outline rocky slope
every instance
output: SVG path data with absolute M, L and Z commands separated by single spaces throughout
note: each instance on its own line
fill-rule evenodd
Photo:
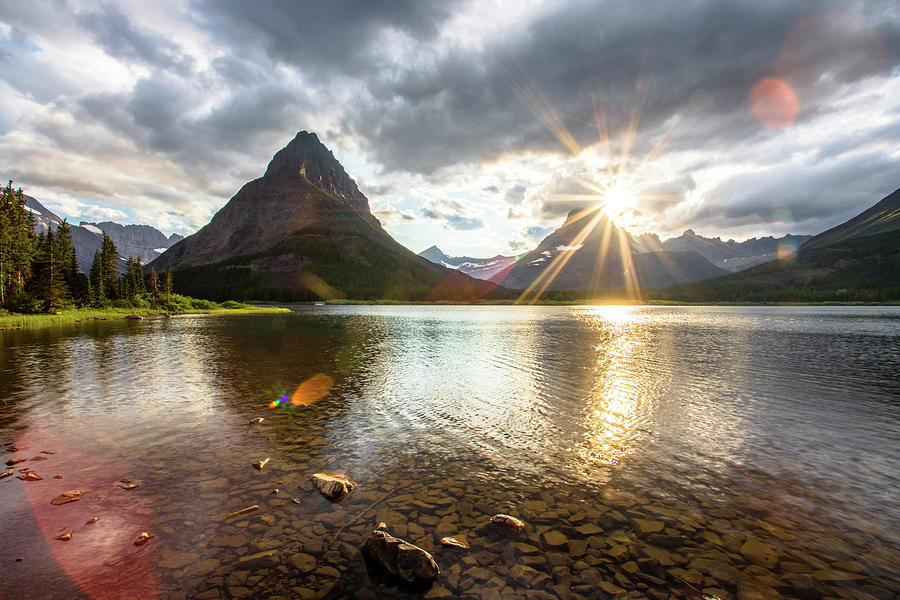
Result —
M 812 238 L 802 246 L 802 253 L 818 248 L 823 248 L 834 245 L 845 240 L 887 232 L 900 230 L 900 188 L 865 211 L 853 218 Z
M 171 247 L 151 264 L 158 272 L 170 265 L 176 272 L 176 288 L 191 295 L 216 299 L 233 298 L 300 300 L 327 298 L 466 299 L 485 295 L 493 286 L 420 258 L 390 237 L 370 211 L 367 199 L 328 149 L 311 133 L 302 131 L 270 161 L 264 176 L 245 184 L 205 227 Z
M 81 222 L 79 226 L 94 231 L 99 230 L 107 233 L 115 244 L 121 256 L 126 257 L 138 257 L 145 263 L 152 261 L 172 245 L 184 238 L 176 233 L 168 237 L 152 226 L 131 224 L 123 225 L 113 222 L 103 222 L 99 223 Z
M 489 258 L 455 257 L 447 255 L 436 246 L 432 246 L 418 254 L 432 262 L 451 269 L 457 270 L 477 279 L 488 280 L 517 261 L 515 257 L 499 255 Z

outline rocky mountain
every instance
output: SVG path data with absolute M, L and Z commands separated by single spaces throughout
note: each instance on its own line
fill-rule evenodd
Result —
M 760 264 L 774 260 L 780 256 L 796 252 L 801 245 L 811 238 L 811 236 L 786 235 L 779 238 L 771 236 L 750 239 L 740 242 L 730 239 L 725 241 L 718 237 L 709 238 L 698 235 L 689 228 L 681 236 L 662 241 L 654 234 L 645 234 L 635 237 L 635 242 L 642 251 L 648 252 L 662 250 L 676 252 L 697 252 L 705 257 L 716 266 L 729 271 L 736 272 Z
M 175 233 L 168 237 L 154 227 L 147 225 L 123 225 L 112 222 L 103 222 L 99 223 L 81 222 L 80 226 L 100 235 L 105 231 L 115 244 L 121 256 L 128 257 L 139 257 L 143 263 L 148 263 L 156 258 L 172 245 L 185 238 Z
M 672 300 L 703 301 L 900 301 L 900 194 L 899 189 L 859 215 L 836 227 L 814 237 L 803 245 L 794 256 L 780 259 L 724 277 L 677 286 L 660 292 L 660 298 Z
M 448 256 L 436 246 L 432 246 L 419 253 L 421 257 L 450 269 L 455 269 L 477 279 L 487 280 L 517 261 L 515 257 L 499 255 L 489 258 L 456 257 Z
M 325 298 L 467 299 L 484 296 L 493 286 L 418 257 L 390 237 L 370 211 L 368 201 L 329 150 L 313 134 L 302 130 L 286 147 L 276 153 L 263 176 L 244 185 L 210 221 L 196 233 L 173 245 L 151 264 L 158 272 L 171 265 L 177 289 L 193 296 L 215 299 L 306 300 Z
M 492 281 L 514 289 L 524 289 L 536 282 L 550 290 L 620 290 L 635 286 L 643 288 L 656 288 L 718 276 L 728 272 L 717 267 L 697 252 L 647 251 L 645 242 L 634 238 L 626 231 L 614 225 L 608 217 L 592 213 L 580 216 L 574 212 L 569 215 L 565 223 L 546 238 L 532 251 L 520 258 L 514 265 L 493 277 Z
M 127 257 L 140 257 L 145 263 L 156 258 L 170 246 L 183 238 L 175 233 L 167 239 L 163 233 L 148 225 L 121 225 L 113 222 L 93 223 L 82 222 L 79 226 L 69 222 L 79 271 L 88 274 L 95 252 L 101 248 L 103 230 L 107 233 L 116 245 L 120 255 L 119 266 L 124 273 Z M 55 231 L 62 219 L 44 206 L 37 199 L 26 195 L 26 207 L 32 211 L 35 233 L 45 232 L 49 226 Z
M 900 230 L 900 188 L 865 211 L 844 223 L 822 233 L 807 241 L 802 247 L 801 253 L 805 253 L 811 250 L 831 246 L 845 240 L 873 235 L 881 233 Z

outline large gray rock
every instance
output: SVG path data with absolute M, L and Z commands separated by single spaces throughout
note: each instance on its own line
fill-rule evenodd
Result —
M 402 539 L 395 537 L 380 529 L 375 529 L 359 548 L 367 561 L 392 575 L 400 578 L 409 583 L 425 584 L 433 582 L 440 574 L 440 570 L 433 558 L 428 552 Z
M 314 486 L 328 499 L 334 501 L 340 500 L 354 488 L 355 484 L 348 478 L 322 473 L 316 473 L 310 479 Z

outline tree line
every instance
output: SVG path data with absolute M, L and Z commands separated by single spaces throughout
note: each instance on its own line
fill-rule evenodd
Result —
M 120 273 L 118 252 L 114 243 L 104 231 L 101 248 L 95 252 L 88 276 L 79 271 L 70 227 L 65 219 L 54 228 L 49 224 L 47 230 L 35 235 L 33 214 L 26 206 L 22 188 L 14 189 L 12 180 L 0 192 L 0 307 L 16 312 L 51 312 L 68 307 L 99 307 L 145 303 L 149 300 L 168 304 L 173 290 L 173 276 L 169 266 L 161 278 L 154 270 L 145 278 L 140 258 L 131 257 L 127 259 L 124 272 Z

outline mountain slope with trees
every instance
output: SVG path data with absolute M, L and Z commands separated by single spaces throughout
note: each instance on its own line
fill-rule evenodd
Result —
M 249 182 L 199 231 L 179 242 L 150 264 L 158 270 L 170 266 L 176 273 L 178 291 L 211 299 L 235 297 L 263 300 L 296 301 L 337 298 L 421 300 L 464 300 L 482 297 L 495 286 L 437 265 L 413 254 L 390 237 L 370 211 L 368 201 L 329 150 L 311 133 L 303 131 L 273 157 L 263 177 Z
M 793 256 L 781 259 L 724 277 L 680 285 L 654 292 L 653 297 L 666 300 L 693 301 L 757 301 L 761 302 L 856 301 L 879 302 L 900 300 L 900 194 L 900 189 L 856 217 L 811 239 Z

